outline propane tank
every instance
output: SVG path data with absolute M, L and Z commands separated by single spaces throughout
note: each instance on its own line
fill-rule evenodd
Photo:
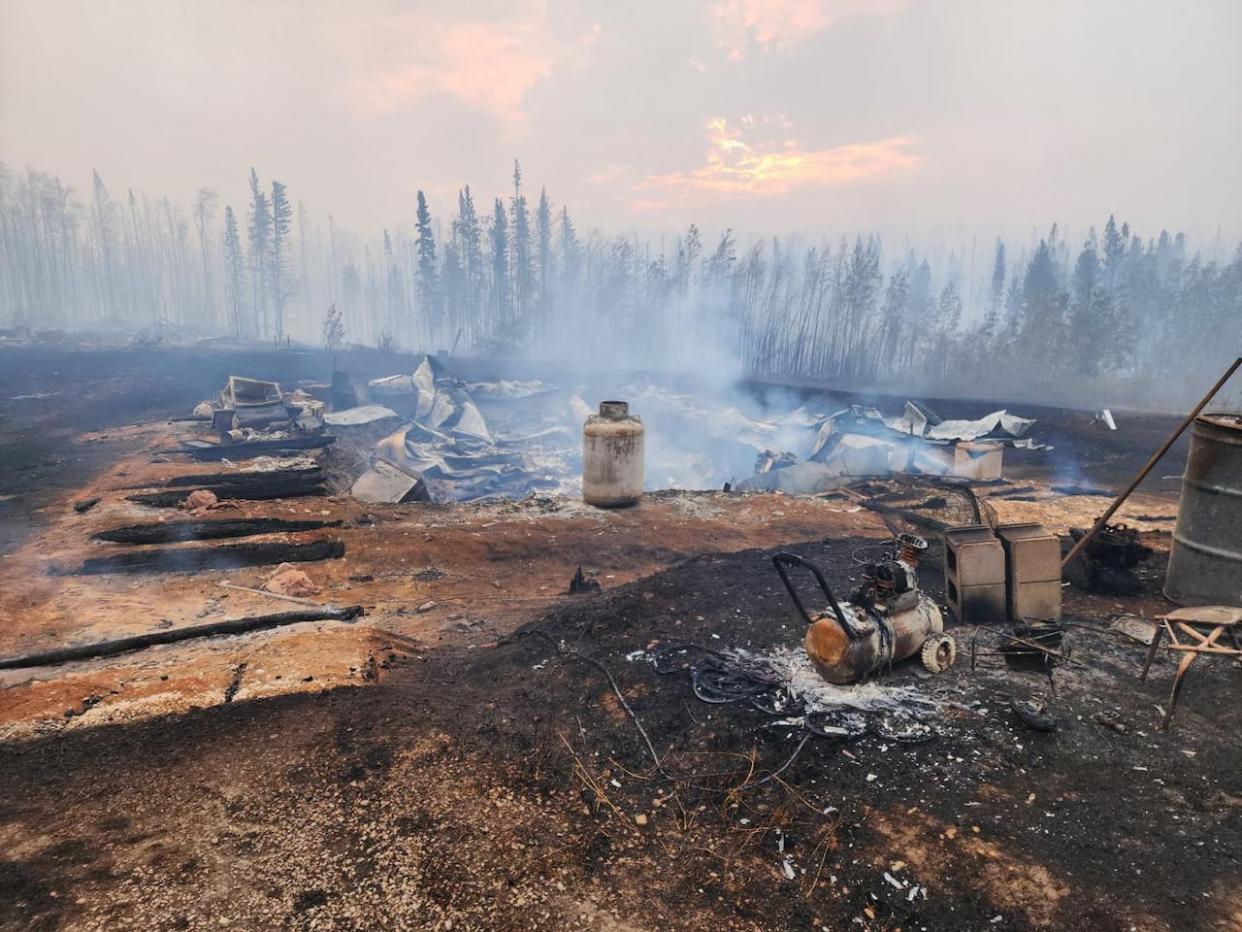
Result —
M 628 403 L 621 401 L 602 401 L 597 415 L 591 415 L 584 424 L 583 445 L 583 500 L 598 507 L 620 507 L 636 504 L 641 498 L 644 480 L 644 428 L 640 419 L 630 414 Z
M 852 684 L 893 663 L 918 654 L 927 669 L 937 674 L 953 663 L 956 647 L 952 637 L 945 635 L 942 615 L 936 604 L 918 589 L 916 572 L 918 559 L 927 545 L 921 538 L 903 534 L 894 543 L 894 551 L 888 559 L 868 565 L 864 570 L 865 582 L 851 593 L 850 601 L 838 603 L 819 569 L 799 556 L 782 552 L 774 557 L 774 564 L 808 627 L 803 646 L 818 671 L 828 682 L 841 685 Z M 802 566 L 812 571 L 832 610 L 812 618 L 785 572 L 785 566 Z

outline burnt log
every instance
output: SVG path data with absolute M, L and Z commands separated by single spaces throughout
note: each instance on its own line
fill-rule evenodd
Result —
M 182 548 L 161 548 L 125 552 L 104 557 L 87 558 L 79 568 L 68 572 L 77 575 L 93 575 L 113 573 L 139 573 L 184 572 L 236 568 L 247 566 L 316 561 L 341 558 L 345 552 L 345 543 L 339 540 L 320 540 L 304 543 L 270 542 L 254 542 L 214 547 Z
M 158 484 L 170 488 L 190 487 L 197 488 L 213 488 L 221 486 L 228 486 L 237 488 L 262 487 L 269 483 L 274 475 L 309 481 L 313 479 L 322 480 L 324 473 L 320 466 L 307 466 L 299 468 L 246 472 L 211 473 L 172 477 Z
M 173 451 L 187 453 L 197 460 L 242 459 L 288 451 L 301 451 L 326 447 L 337 440 L 333 435 L 310 435 L 278 439 L 247 441 L 226 444 L 201 441 L 186 441 L 180 450 Z
M 151 632 L 147 634 L 77 646 L 12 658 L 0 658 L 0 670 L 54 665 L 72 661 L 99 658 L 138 650 L 157 645 L 174 643 L 197 638 L 241 634 L 305 622 L 331 620 L 348 621 L 363 615 L 363 606 L 356 605 L 343 608 L 330 607 L 239 618 L 199 625 Z
M 126 500 L 153 507 L 176 507 L 196 489 L 207 489 L 214 493 L 218 499 L 264 500 L 324 495 L 328 493 L 322 472 L 318 470 L 286 472 L 277 471 L 261 474 L 259 479 L 247 479 L 240 482 L 222 481 L 157 492 L 141 493 L 129 496 Z
M 156 523 L 125 526 L 110 529 L 93 534 L 92 539 L 131 544 L 148 544 L 244 537 L 275 533 L 289 533 L 342 526 L 342 521 L 306 520 L 287 520 L 275 518 L 252 518 L 227 520 Z

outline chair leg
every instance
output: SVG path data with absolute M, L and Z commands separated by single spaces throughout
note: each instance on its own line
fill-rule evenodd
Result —
M 1186 652 L 1179 664 L 1175 676 L 1170 696 L 1168 708 L 1166 712 L 1161 726 L 1162 730 L 1168 730 L 1183 683 L 1184 676 L 1198 654 L 1191 652 Z
M 1164 630 L 1164 625 L 1158 622 L 1155 633 L 1139 678 L 1141 682 L 1146 680 L 1149 670 L 1161 641 Z

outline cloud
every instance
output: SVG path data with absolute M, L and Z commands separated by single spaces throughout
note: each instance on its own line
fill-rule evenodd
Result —
M 783 137 L 792 127 L 785 117 L 756 118 L 748 116 L 741 118 L 742 129 L 732 129 L 724 118 L 713 118 L 707 122 L 708 148 L 704 164 L 688 171 L 651 175 L 636 184 L 636 191 L 664 191 L 669 196 L 685 200 L 696 194 L 770 196 L 783 195 L 799 187 L 843 185 L 914 170 L 922 163 L 922 157 L 912 151 L 914 140 L 902 135 L 873 142 L 852 143 L 823 149 L 807 149 L 792 138 L 756 145 L 743 139 L 743 131 L 755 136 L 759 131 L 781 130 Z M 637 210 L 648 210 L 669 205 L 667 200 L 646 195 L 630 205 Z
M 625 163 L 615 162 L 609 162 L 601 169 L 587 176 L 584 180 L 586 184 L 599 185 L 614 182 L 631 171 L 631 167 Z
M 349 81 L 347 86 L 364 111 L 373 114 L 384 114 L 435 95 L 447 95 L 468 108 L 484 112 L 513 127 L 525 123 L 524 100 L 531 89 L 561 68 L 584 66 L 589 48 L 600 37 L 599 25 L 567 43 L 554 38 L 544 8 L 539 5 L 518 18 L 505 21 L 477 19 L 445 20 L 419 16 L 401 16 L 369 23 L 367 29 L 389 33 L 374 36 L 377 53 L 363 67 L 366 73 Z M 405 36 L 409 41 L 398 41 L 393 34 Z
M 721 0 L 711 7 L 711 15 L 719 46 L 726 50 L 731 60 L 741 60 L 753 46 L 765 52 L 786 47 L 826 28 L 839 19 L 856 14 L 890 13 L 899 7 L 903 0 Z

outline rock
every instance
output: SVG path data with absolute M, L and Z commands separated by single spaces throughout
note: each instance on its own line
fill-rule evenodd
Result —
M 195 511 L 212 508 L 219 503 L 218 497 L 212 491 L 205 489 L 199 489 L 190 493 L 183 501 L 181 507 L 186 510 Z
M 416 614 L 424 613 L 435 608 L 437 604 L 434 600 L 429 600 L 419 606 L 416 610 Z
M 266 581 L 263 587 L 266 591 L 281 595 L 300 597 L 312 596 L 319 593 L 320 589 L 303 570 L 296 569 L 286 563 L 279 566 L 277 572 Z

